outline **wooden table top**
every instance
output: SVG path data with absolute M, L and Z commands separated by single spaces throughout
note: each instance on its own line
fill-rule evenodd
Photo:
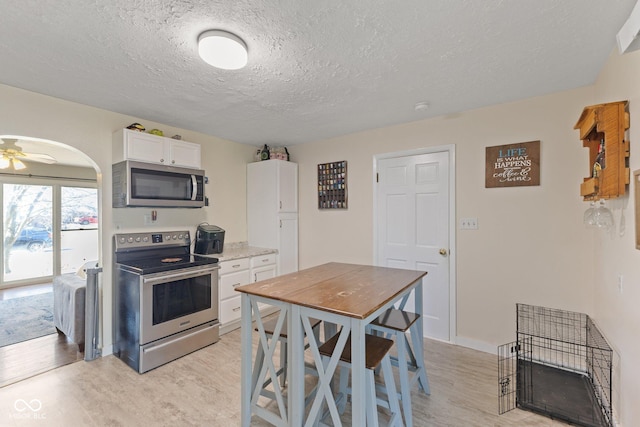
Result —
M 251 284 L 237 287 L 236 291 L 330 312 L 357 318 L 364 319 L 390 300 L 394 299 L 409 287 L 427 274 L 426 272 L 373 266 L 338 263 L 329 263 Z

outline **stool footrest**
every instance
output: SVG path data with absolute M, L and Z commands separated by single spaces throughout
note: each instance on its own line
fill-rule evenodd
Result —
M 403 332 L 408 331 L 413 324 L 420 318 L 420 315 L 402 310 L 392 308 L 381 314 L 378 318 L 371 322 L 372 327 L 379 326 Z
M 365 337 L 365 365 L 367 369 L 375 369 L 380 363 L 383 358 L 389 351 L 393 345 L 393 341 L 382 337 L 366 334 Z M 321 355 L 328 356 L 330 357 L 334 351 L 340 334 L 336 334 L 317 349 Z M 351 337 L 349 336 L 346 343 L 340 358 L 343 362 L 351 363 Z

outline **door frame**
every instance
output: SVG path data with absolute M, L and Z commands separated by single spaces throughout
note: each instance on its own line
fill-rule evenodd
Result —
M 456 322 L 457 316 L 457 302 L 456 297 L 457 293 L 456 266 L 456 186 L 455 178 L 456 174 L 455 147 L 454 143 L 449 145 L 434 146 L 402 151 L 379 154 L 373 155 L 373 174 L 372 178 L 373 198 L 373 236 L 372 259 L 374 265 L 379 265 L 377 257 L 378 236 L 377 191 L 376 187 L 377 183 L 378 163 L 380 160 L 400 157 L 407 157 L 444 152 L 448 152 L 449 156 L 449 259 L 449 300 L 450 304 L 449 317 L 449 342 L 455 344 L 457 340 L 457 326 Z

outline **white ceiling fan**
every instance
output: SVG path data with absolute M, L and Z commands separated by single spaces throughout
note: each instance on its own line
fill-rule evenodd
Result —
M 37 153 L 30 153 L 22 151 L 22 147 L 17 145 L 17 139 L 3 138 L 0 147 L 0 169 L 5 169 L 11 166 L 16 170 L 21 170 L 26 168 L 26 165 L 21 161 L 23 160 L 43 163 L 52 164 L 57 162 L 55 158 L 47 154 Z

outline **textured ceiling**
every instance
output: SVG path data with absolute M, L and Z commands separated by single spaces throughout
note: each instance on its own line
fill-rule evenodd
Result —
M 0 0 L 0 83 L 247 144 L 294 144 L 315 141 L 362 130 L 387 126 L 550 93 L 592 84 L 615 44 L 615 36 L 635 5 L 635 0 L 315 0 L 174 0 Z M 208 29 L 229 30 L 244 39 L 249 48 L 249 65 L 240 71 L 221 71 L 205 64 L 197 55 L 197 36 Z M 414 104 L 425 100 L 430 106 L 426 111 L 414 111 Z

